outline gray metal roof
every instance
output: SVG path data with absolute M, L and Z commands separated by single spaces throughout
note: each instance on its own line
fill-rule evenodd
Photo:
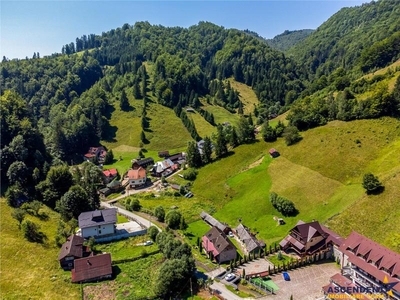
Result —
M 223 224 L 207 213 L 203 211 L 200 215 L 203 220 L 212 226 L 214 226 L 218 228 L 219 230 L 224 231 L 227 229 L 227 226 Z
M 236 229 L 237 234 L 239 238 L 246 246 L 247 251 L 250 252 L 258 248 L 260 248 L 263 246 L 262 245 L 261 241 L 259 241 L 250 233 L 246 227 L 241 224 L 239 224 L 239 225 Z
M 117 222 L 117 209 L 115 208 L 109 208 L 111 209 L 98 210 L 86 212 L 81 213 L 78 218 L 79 226 L 81 228 L 86 228 L 90 227 L 103 225 L 108 224 L 112 224 Z

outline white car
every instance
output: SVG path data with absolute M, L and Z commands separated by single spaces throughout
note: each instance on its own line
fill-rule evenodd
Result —
M 232 281 L 236 276 L 233 274 L 231 273 L 227 275 L 226 274 L 225 279 L 227 281 Z
M 147 240 L 144 244 L 144 246 L 148 246 L 153 244 L 153 242 L 149 240 L 148 242 Z
M 233 238 L 234 236 L 231 230 L 228 234 L 229 236 L 229 237 Z

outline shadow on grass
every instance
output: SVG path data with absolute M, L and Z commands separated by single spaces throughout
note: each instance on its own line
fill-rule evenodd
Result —
M 111 126 L 109 122 L 107 122 L 104 126 L 103 135 L 103 139 L 107 142 L 116 142 L 115 136 L 116 138 L 116 133 L 118 129 L 116 126 Z
M 367 191 L 367 194 L 370 195 L 378 195 L 382 193 L 383 191 L 384 193 L 385 187 L 383 186 L 381 186 L 372 191 Z
M 115 279 L 121 272 L 121 270 L 119 266 L 117 265 L 113 265 L 112 268 L 113 279 Z

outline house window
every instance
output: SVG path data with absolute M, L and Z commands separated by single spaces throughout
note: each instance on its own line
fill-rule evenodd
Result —
M 101 234 L 101 230 L 99 230 L 98 233 Z

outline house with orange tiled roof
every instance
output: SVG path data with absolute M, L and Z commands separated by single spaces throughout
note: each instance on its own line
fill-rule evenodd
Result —
M 96 158 L 100 163 L 103 162 L 107 153 L 106 149 L 102 146 L 98 146 L 100 147 L 90 147 L 87 153 L 85 154 L 84 155 L 84 159 L 88 161 L 92 161 L 93 162 Z
M 127 174 L 127 177 L 129 181 L 129 184 L 131 188 L 135 188 L 141 186 L 145 184 L 147 179 L 147 173 L 145 169 L 141 167 L 140 167 L 136 169 L 130 169 Z

